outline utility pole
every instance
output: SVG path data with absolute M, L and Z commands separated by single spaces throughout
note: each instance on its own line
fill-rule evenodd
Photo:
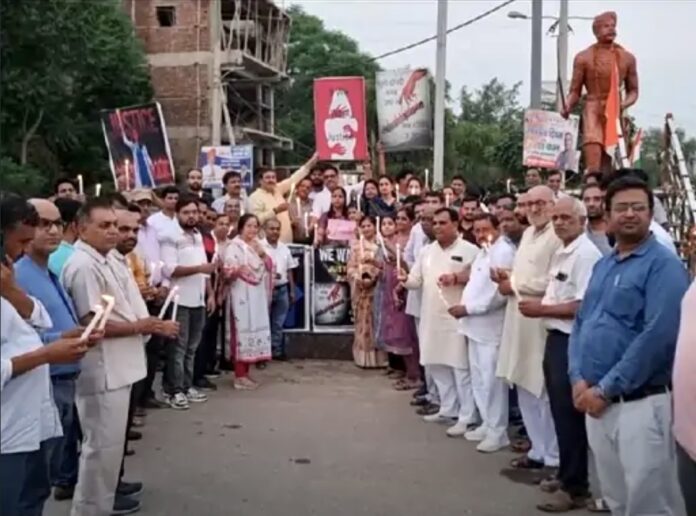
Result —
M 532 20 L 531 25 L 532 29 L 531 40 L 531 71 L 530 94 L 530 107 L 533 109 L 541 109 L 542 81 L 542 21 L 543 11 L 542 0 L 532 0 Z
M 209 21 L 210 23 L 210 34 L 212 54 L 212 74 L 210 87 L 211 117 L 211 145 L 216 146 L 221 146 L 222 101 L 221 96 L 221 43 L 220 39 L 221 35 L 221 7 L 220 0 L 212 0 L 210 7 Z
M 440 187 L 444 186 L 444 141 L 445 119 L 445 95 L 446 61 L 447 25 L 447 0 L 438 0 L 437 21 L 437 39 L 435 89 L 434 139 L 434 161 L 433 165 L 434 173 L 434 184 Z
M 568 83 L 568 35 L 569 31 L 568 18 L 568 0 L 560 0 L 560 9 L 557 44 L 557 55 L 558 77 L 556 101 L 557 107 L 559 111 L 564 108 L 565 98 L 568 92 L 563 90 Z

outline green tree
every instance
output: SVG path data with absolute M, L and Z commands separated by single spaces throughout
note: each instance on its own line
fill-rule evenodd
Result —
M 315 146 L 314 130 L 313 79 L 330 76 L 363 76 L 366 80 L 367 115 L 369 127 L 376 127 L 376 113 L 374 104 L 375 88 L 375 73 L 380 68 L 370 56 L 360 51 L 357 42 L 341 32 L 326 29 L 321 19 L 306 13 L 301 7 L 294 5 L 287 10 L 292 19 L 288 56 L 288 83 L 276 93 L 276 117 L 277 129 L 279 133 L 292 138 L 295 142 L 295 149 L 278 157 L 283 164 L 295 164 L 304 162 L 313 151 Z
M 107 180 L 110 174 L 99 117 L 99 110 L 148 101 L 153 97 L 145 57 L 128 18 L 117 0 L 42 0 L 17 2 L 5 1 L 0 3 L 0 16 L 3 26 L 0 38 L 1 84 L 2 111 L 0 115 L 0 154 L 3 171 L 13 172 L 3 179 L 3 188 L 19 190 L 26 193 L 45 191 L 48 184 L 58 175 L 83 173 L 86 183 Z

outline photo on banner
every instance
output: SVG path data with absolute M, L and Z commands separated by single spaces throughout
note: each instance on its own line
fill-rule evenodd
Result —
M 203 188 L 224 188 L 222 180 L 225 173 L 229 171 L 235 171 L 240 173 L 243 186 L 249 194 L 253 187 L 253 145 L 220 146 L 204 146 L 200 149 L 198 164 L 203 176 Z
M 163 115 L 160 104 L 155 102 L 147 104 L 100 111 L 100 116 L 116 191 L 125 191 L 133 189 L 151 188 L 175 183 L 174 169 Z
M 376 73 L 376 102 L 380 141 L 387 152 L 431 148 L 433 141 L 433 126 L 430 87 L 430 77 L 426 69 L 404 69 L 381 71 Z
M 312 300 L 313 327 L 315 331 L 331 331 L 352 330 L 352 316 L 350 287 L 347 275 L 347 266 L 350 255 L 350 247 L 344 246 L 324 246 L 314 250 L 314 262 Z
M 572 115 L 566 120 L 557 112 L 530 109 L 525 111 L 524 124 L 523 157 L 523 166 L 529 167 L 578 172 L 579 162 L 577 148 L 579 120 L 578 115 Z
M 320 160 L 341 161 L 362 161 L 368 159 L 367 128 L 367 123 L 365 99 L 365 81 L 363 77 L 329 77 L 314 79 L 314 114 L 316 147 Z

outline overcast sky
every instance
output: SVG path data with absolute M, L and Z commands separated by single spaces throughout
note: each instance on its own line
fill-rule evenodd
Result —
M 640 99 L 631 111 L 640 127 L 661 126 L 666 112 L 673 112 L 678 125 L 685 128 L 690 136 L 696 136 L 696 0 L 570 0 L 570 16 L 592 16 L 609 9 L 618 13 L 618 42 L 637 56 L 640 85 Z M 505 8 L 488 17 L 449 35 L 447 58 L 447 79 L 457 93 L 463 84 L 473 90 L 496 76 L 508 85 L 522 80 L 521 103 L 529 103 L 531 21 L 507 18 L 507 12 L 515 11 L 531 14 L 531 0 L 518 0 Z M 309 13 L 322 18 L 327 28 L 341 31 L 358 41 L 361 48 L 372 55 L 377 55 L 432 35 L 436 32 L 437 0 L 285 0 L 284 5 L 299 4 Z M 434 74 L 435 68 L 435 41 L 379 61 L 384 69 L 408 66 L 429 68 Z M 449 0 L 448 28 L 461 23 L 499 4 L 503 0 Z M 569 35 L 569 78 L 574 55 L 594 42 L 590 21 L 571 19 L 570 24 L 575 32 Z M 545 35 L 543 39 L 543 80 L 554 80 L 556 76 L 556 38 Z M 558 0 L 543 0 L 544 16 L 558 16 Z M 544 20 L 544 33 L 554 20 Z

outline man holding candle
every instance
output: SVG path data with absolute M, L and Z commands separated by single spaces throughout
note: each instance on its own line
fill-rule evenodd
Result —
M 96 306 L 104 303 L 103 296 L 108 295 L 114 299 L 114 308 L 106 321 L 104 340 L 88 352 L 81 364 L 82 370 L 76 384 L 76 403 L 83 434 L 78 480 L 73 501 L 73 515 L 108 514 L 113 510 L 137 510 L 139 502 L 129 498 L 115 498 L 119 481 L 119 472 L 124 452 L 131 386 L 146 375 L 144 336 L 155 333 L 169 336 L 177 334 L 178 327 L 149 316 L 135 281 L 126 267 L 112 252 L 119 240 L 117 217 L 110 201 L 103 196 L 86 202 L 79 215 L 80 240 L 75 244 L 75 251 L 64 267 L 61 280 L 67 292 L 73 299 L 78 318 L 85 324 L 91 320 Z
M 449 308 L 460 301 L 464 283 L 461 274 L 473 263 L 478 249 L 458 236 L 456 210 L 441 208 L 434 213 L 433 226 L 436 241 L 428 245 L 422 250 L 409 274 L 401 271 L 398 278 L 406 289 L 422 289 L 421 317 L 419 327 L 420 359 L 434 379 L 441 400 L 439 412 L 424 416 L 424 421 L 452 424 L 447 433 L 452 436 L 465 434 L 468 425 L 474 422 L 475 410 L 470 378 L 466 338 L 458 333 L 458 322 L 447 313 Z
M 545 186 L 537 186 L 529 190 L 527 215 L 531 225 L 523 234 L 511 271 L 500 268 L 494 270 L 493 279 L 499 283 L 500 292 L 508 297 L 503 333 L 496 375 L 517 387 L 519 405 L 531 443 L 531 448 L 527 455 L 514 459 L 511 464 L 513 469 L 528 470 L 539 470 L 545 466 L 555 468 L 559 465 L 558 447 L 548 399 L 545 389 L 542 365 L 546 340 L 546 332 L 541 319 L 526 317 L 519 309 L 520 300 L 529 298 L 540 300 L 544 296 L 549 280 L 549 273 L 552 257 L 561 244 L 551 225 L 551 210 L 554 203 L 552 190 Z
M 290 204 L 289 209 L 293 232 L 293 242 L 295 243 L 308 245 L 312 243 L 311 233 L 312 223 L 312 202 L 310 195 L 312 184 L 311 179 L 307 177 L 298 182 L 294 194 L 294 198 L 290 200 Z
M 167 347 L 167 373 L 163 384 L 167 400 L 171 407 L 178 410 L 185 410 L 189 408 L 189 403 L 207 402 L 207 396 L 193 387 L 193 376 L 196 351 L 201 340 L 207 312 L 212 313 L 215 307 L 215 298 L 209 276 L 217 269 L 217 262 L 208 262 L 201 233 L 197 228 L 199 215 L 197 197 L 184 196 L 179 199 L 176 208 L 179 227 L 162 236 L 162 247 L 163 273 L 171 282 L 172 289 L 176 288 L 179 299 L 177 317 L 181 330 L 176 341 Z

